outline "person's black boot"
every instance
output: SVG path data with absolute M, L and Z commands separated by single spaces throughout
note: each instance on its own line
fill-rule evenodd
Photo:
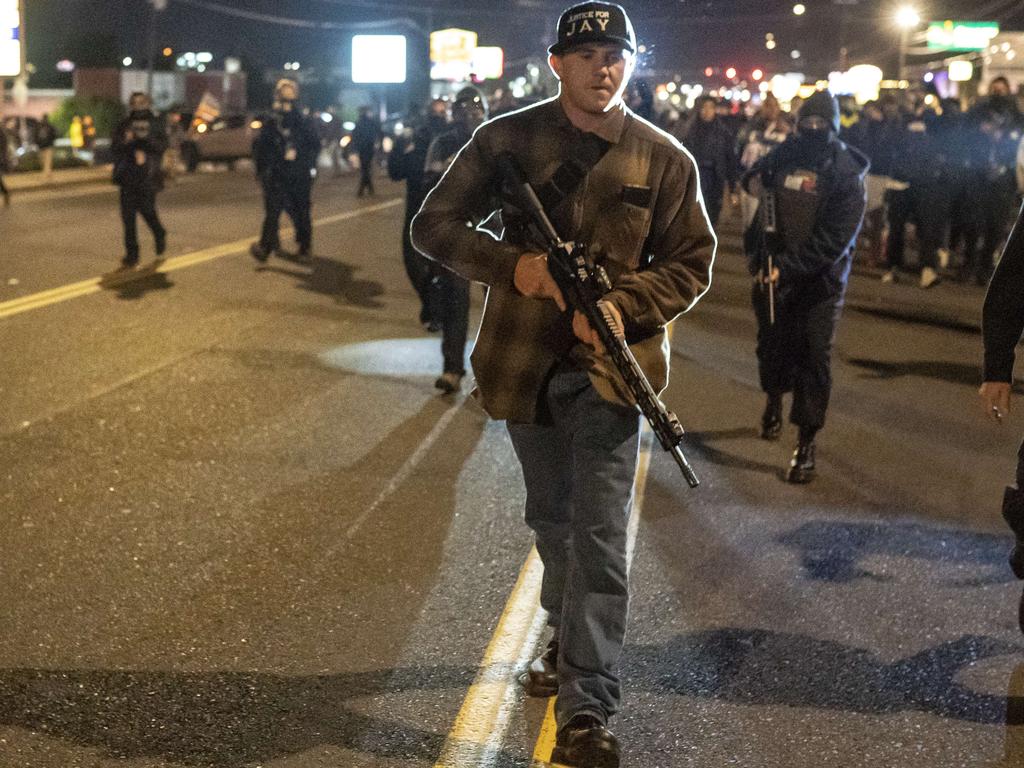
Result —
M 519 681 L 526 694 L 531 697 L 546 698 L 556 695 L 558 691 L 557 662 L 558 652 L 558 641 L 553 639 L 542 654 L 532 661 L 527 670 L 520 675 Z
M 768 395 L 764 412 L 762 416 L 760 438 L 766 440 L 773 441 L 778 439 L 781 433 L 782 427 L 782 400 L 781 396 L 775 395 Z
M 155 235 L 155 252 L 158 259 L 163 257 L 167 248 L 167 235 L 166 230 Z
M 575 768 L 620 768 L 621 748 L 615 736 L 596 716 L 586 713 L 581 713 L 572 717 L 567 724 L 558 731 L 551 761 L 557 763 Z
M 795 484 L 805 484 L 811 482 L 815 473 L 815 456 L 814 433 L 801 430 L 798 445 L 792 458 L 786 478 L 787 482 Z
M 1012 486 L 1005 488 L 1002 512 L 1004 519 L 1016 536 L 1015 546 L 1009 558 L 1011 568 L 1018 579 L 1024 579 L 1024 492 Z
M 250 247 L 250 255 L 256 260 L 261 263 L 266 263 L 269 257 L 269 253 L 260 243 L 253 243 Z

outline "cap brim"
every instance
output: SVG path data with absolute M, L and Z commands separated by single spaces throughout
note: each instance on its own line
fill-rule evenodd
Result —
M 630 53 L 635 53 L 634 43 L 626 38 L 615 37 L 599 35 L 581 35 L 570 41 L 562 41 L 549 47 L 548 52 L 553 55 L 562 55 L 575 48 L 588 44 L 613 44 L 618 45 Z

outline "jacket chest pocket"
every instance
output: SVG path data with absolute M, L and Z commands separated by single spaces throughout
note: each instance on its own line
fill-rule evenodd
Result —
M 606 252 L 613 259 L 618 261 L 631 270 L 637 270 L 641 265 L 641 258 L 644 244 L 648 236 L 651 225 L 652 213 L 649 207 L 625 202 L 621 202 L 614 213 L 605 224 L 607 229 L 602 240 L 606 246 Z

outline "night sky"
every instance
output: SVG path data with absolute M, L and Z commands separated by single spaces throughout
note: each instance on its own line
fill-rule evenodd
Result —
M 159 43 L 179 50 L 212 51 L 218 64 L 228 54 L 242 57 L 250 67 L 280 67 L 285 61 L 300 60 L 306 66 L 330 68 L 341 63 L 343 42 L 357 29 L 306 29 L 282 24 L 235 18 L 210 9 L 216 6 L 293 21 L 348 24 L 406 17 L 425 27 L 461 26 L 479 31 L 481 45 L 503 45 L 509 60 L 542 53 L 551 40 L 558 13 L 569 3 L 562 0 L 434 0 L 387 2 L 370 0 L 169 0 L 169 8 L 159 16 Z M 803 0 L 808 12 L 799 18 L 790 13 L 794 0 L 635 0 L 626 4 L 642 41 L 652 50 L 645 64 L 657 70 L 694 74 L 706 66 L 767 67 L 771 72 L 798 69 L 820 75 L 835 63 L 842 40 L 856 59 L 867 58 L 884 66 L 894 56 L 895 34 L 886 34 L 886 16 L 898 4 L 893 0 L 844 0 L 851 5 L 839 5 L 840 0 Z M 27 0 L 29 58 L 40 71 L 32 85 L 53 85 L 56 60 L 67 57 L 83 66 L 131 56 L 138 61 L 145 57 L 149 6 L 147 0 Z M 1005 29 L 1024 29 L 1024 2 L 1018 0 L 914 0 L 924 17 L 999 20 Z M 788 56 L 794 47 L 804 53 L 803 67 L 793 67 Z M 766 32 L 774 33 L 779 46 L 773 53 L 763 47 Z

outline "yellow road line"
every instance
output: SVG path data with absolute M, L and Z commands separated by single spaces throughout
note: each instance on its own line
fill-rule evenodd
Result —
M 653 434 L 645 421 L 641 433 L 641 446 L 635 483 L 634 495 L 627 536 L 627 568 L 631 567 L 636 538 L 643 505 L 653 447 Z M 550 764 L 551 755 L 555 745 L 557 729 L 554 713 L 554 697 L 549 702 L 547 710 L 533 753 L 532 764 L 533 768 L 541 768 Z
M 168 259 L 153 268 L 146 268 L 136 271 L 116 272 L 43 291 L 0 303 L 0 318 L 8 317 L 99 292 L 105 289 L 119 286 L 149 277 L 154 274 L 171 272 L 244 251 L 249 247 L 253 238 L 246 238 Z M 315 221 L 313 226 L 324 226 L 394 207 L 402 202 L 402 198 L 395 198 L 379 204 L 325 217 Z M 288 235 L 292 229 L 283 229 L 282 234 Z
M 512 679 L 515 670 L 529 660 L 544 625 L 545 617 L 539 606 L 542 566 L 537 551 L 533 549 L 524 565 L 483 658 L 477 677 L 469 690 L 435 768 L 482 768 L 493 764 L 500 749 L 516 696 L 516 687 Z

